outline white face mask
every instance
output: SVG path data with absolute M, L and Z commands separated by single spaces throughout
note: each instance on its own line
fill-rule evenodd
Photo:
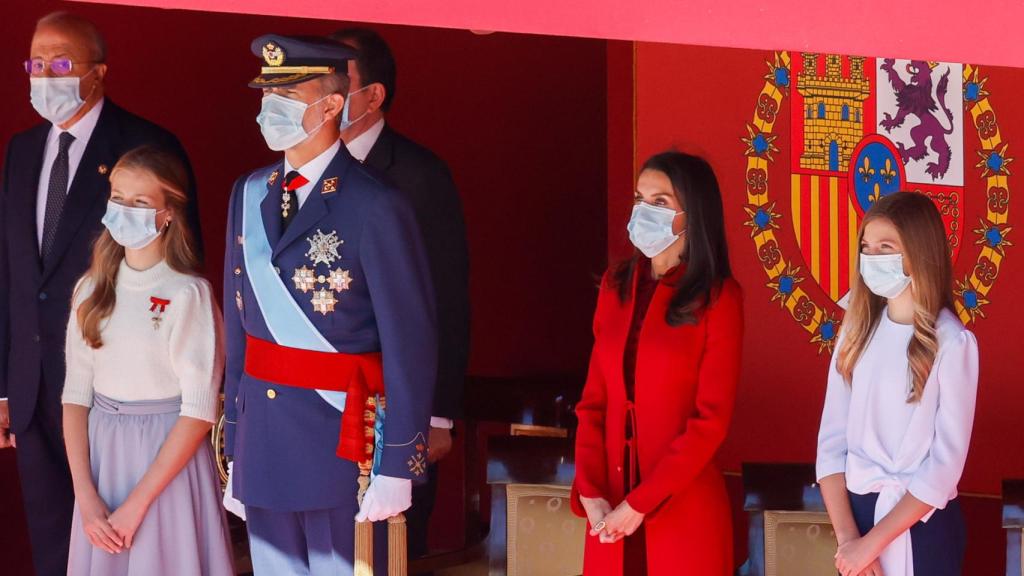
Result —
M 94 68 L 81 77 L 74 76 L 66 77 L 30 77 L 30 92 L 31 104 L 40 116 L 56 125 L 63 124 L 74 116 L 82 107 L 85 103 L 80 94 L 80 85 L 81 79 L 86 77 L 96 69 Z
M 161 231 L 156 226 L 156 215 L 167 210 L 158 211 L 152 208 L 130 207 L 108 200 L 107 209 L 102 222 L 116 242 L 126 248 L 136 250 L 144 248 L 153 242 L 159 236 Z
M 673 233 L 673 222 L 675 217 L 683 212 L 676 212 L 669 208 L 655 206 L 644 202 L 640 202 L 634 205 L 631 218 L 627 226 L 630 240 L 646 257 L 652 258 L 665 250 L 677 240 L 682 234 L 677 235 Z
M 309 104 L 272 93 L 263 97 L 261 111 L 257 118 L 262 133 L 270 150 L 281 151 L 289 149 L 303 142 L 314 134 L 326 123 L 326 119 L 309 132 L 304 129 L 303 124 L 304 115 L 307 109 L 325 100 L 329 95 Z
M 898 254 L 860 255 L 860 274 L 866 285 L 874 294 L 887 299 L 892 299 L 900 296 L 911 283 L 911 278 L 903 273 L 903 254 Z

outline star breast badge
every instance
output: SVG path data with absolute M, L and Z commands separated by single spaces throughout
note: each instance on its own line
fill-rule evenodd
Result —
M 339 239 L 336 231 L 331 231 L 330 234 L 325 234 L 318 228 L 316 234 L 306 240 L 310 243 L 310 249 L 306 252 L 306 256 L 311 260 L 314 266 L 321 263 L 328 266 L 341 257 L 338 250 L 344 240 Z
M 306 254 L 312 264 L 312 268 L 305 265 L 295 269 L 292 279 L 295 289 L 305 294 L 312 291 L 311 303 L 315 312 L 325 315 L 334 312 L 338 301 L 334 294 L 349 290 L 353 280 L 350 271 L 337 267 L 331 269 L 331 265 L 340 258 L 339 247 L 345 242 L 338 237 L 336 230 L 326 234 L 318 228 L 315 235 L 306 239 L 310 246 Z M 324 266 L 326 271 L 318 273 L 317 266 Z

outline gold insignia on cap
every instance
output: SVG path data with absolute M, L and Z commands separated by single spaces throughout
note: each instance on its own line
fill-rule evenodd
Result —
M 106 175 L 109 171 L 108 165 L 104 164 L 100 164 L 98 167 L 98 173 L 102 175 Z
M 268 179 L 268 185 L 273 185 L 276 181 L 279 176 L 279 171 L 275 170 L 270 176 Z
M 262 53 L 265 61 L 268 66 L 274 67 L 282 65 L 285 59 L 285 54 L 281 47 L 272 42 L 268 42 L 263 48 Z
M 326 194 L 336 192 L 338 179 L 337 177 L 333 177 L 324 180 L 323 183 L 321 193 Z

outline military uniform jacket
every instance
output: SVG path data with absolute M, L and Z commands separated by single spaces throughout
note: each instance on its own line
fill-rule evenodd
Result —
M 227 360 L 225 384 L 225 452 L 234 459 L 234 494 L 246 505 L 293 512 L 355 505 L 357 464 L 337 456 L 341 412 L 317 390 L 286 386 L 253 377 L 245 371 L 247 335 L 293 348 L 316 349 L 296 344 L 296 332 L 309 328 L 329 350 L 350 354 L 381 353 L 387 407 L 378 448 L 376 473 L 423 482 L 426 474 L 426 438 L 437 371 L 437 336 L 434 293 L 422 240 L 411 207 L 401 194 L 386 186 L 341 147 L 285 231 L 280 228 L 284 162 L 255 171 L 237 181 L 230 200 L 225 261 L 224 299 Z M 266 251 L 266 260 L 254 257 L 261 245 Z M 311 376 L 325 381 L 330 375 Z

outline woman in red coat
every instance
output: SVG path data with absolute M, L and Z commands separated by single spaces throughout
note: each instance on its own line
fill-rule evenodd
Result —
M 701 158 L 674 152 L 655 155 L 646 162 L 639 177 L 629 232 L 637 253 L 631 260 L 609 271 L 602 282 L 594 323 L 595 342 L 585 389 L 576 410 L 579 421 L 576 443 L 577 473 L 573 488 L 573 509 L 589 520 L 584 569 L 585 576 L 649 574 L 653 576 L 725 576 L 732 573 L 732 536 L 730 508 L 722 476 L 712 461 L 725 437 L 732 414 L 739 369 L 742 334 L 741 290 L 730 274 L 719 186 L 710 166 Z

